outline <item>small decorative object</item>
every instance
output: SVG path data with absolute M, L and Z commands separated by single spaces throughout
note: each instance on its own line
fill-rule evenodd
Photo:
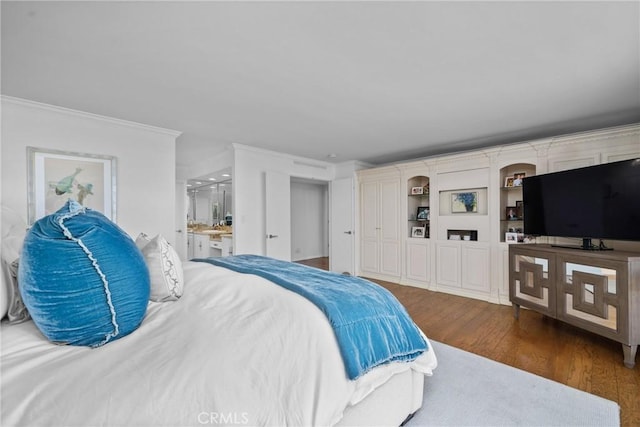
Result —
M 429 207 L 419 207 L 417 208 L 417 212 L 416 219 L 419 221 L 425 221 L 430 220 L 430 211 Z
M 517 243 L 518 241 L 518 233 L 511 232 L 507 232 L 506 234 L 505 232 L 505 242 L 510 243 Z
M 477 192 L 461 192 L 459 193 L 452 193 L 451 206 L 451 213 L 476 213 L 478 209 L 477 202 Z
M 70 199 L 76 201 L 83 206 L 99 212 L 114 222 L 116 215 L 116 157 L 27 147 L 28 159 L 28 192 L 29 224 L 33 224 L 38 219 L 55 212 L 63 206 Z
M 518 172 L 520 173 L 515 173 L 513 178 L 513 182 L 512 186 L 516 187 L 521 186 L 522 186 L 522 180 L 524 179 L 525 175 L 525 173 L 523 172 Z
M 457 234 L 450 234 L 449 236 L 449 240 L 461 240 L 461 235 Z
M 506 209 L 506 214 L 505 216 L 507 220 L 518 220 L 519 218 L 518 213 L 517 215 L 518 209 L 516 206 L 507 206 Z
M 424 194 L 424 188 L 422 187 L 412 187 L 411 190 L 411 195 L 420 195 Z
M 509 176 L 510 177 L 506 177 L 505 180 L 504 187 L 513 187 L 514 185 L 514 178 Z
M 412 237 L 419 238 L 425 237 L 425 227 L 414 227 L 416 226 L 412 227 Z

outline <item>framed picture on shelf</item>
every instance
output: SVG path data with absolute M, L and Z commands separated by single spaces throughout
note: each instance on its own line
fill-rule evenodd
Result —
M 515 173 L 513 179 L 513 187 L 518 187 L 523 185 L 522 181 L 525 177 L 526 176 L 524 172 L 517 172 L 519 173 Z
M 505 177 L 504 187 L 514 187 L 514 177 L 510 176 L 506 176 L 508 177 Z
M 421 221 L 425 221 L 430 220 L 430 212 L 429 207 L 418 207 L 417 209 L 416 220 Z
M 507 206 L 505 210 L 505 218 L 508 220 L 517 220 L 521 217 L 518 216 L 518 208 L 515 206 Z
M 505 234 L 505 242 L 510 243 L 518 243 L 518 233 L 512 232 L 508 232 L 506 233 Z
M 516 215 L 519 220 L 523 219 L 523 206 L 521 203 L 520 205 L 516 204 Z
M 411 190 L 411 195 L 423 195 L 424 193 L 424 188 L 422 187 L 412 187 Z
M 411 237 L 417 238 L 421 238 L 425 237 L 425 227 L 414 226 L 412 229 Z
M 478 213 L 478 192 L 461 192 L 457 193 L 451 193 L 451 213 Z
M 56 211 L 70 199 L 74 200 L 86 207 L 98 211 L 114 222 L 116 215 L 116 158 L 112 156 L 97 155 L 27 147 L 28 159 L 28 200 L 29 224 L 33 224 L 37 220 Z

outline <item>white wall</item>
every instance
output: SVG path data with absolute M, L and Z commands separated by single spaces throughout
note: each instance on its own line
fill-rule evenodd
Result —
M 27 146 L 76 152 L 115 156 L 117 160 L 117 224 L 134 238 L 141 232 L 153 235 L 161 233 L 173 244 L 175 240 L 175 140 L 179 133 L 172 131 L 9 97 L 2 96 L 2 116 L 1 149 L 2 205 L 6 206 L 27 218 Z
M 255 254 L 266 255 L 265 192 L 265 174 L 266 170 L 279 172 L 295 177 L 331 181 L 336 173 L 332 164 L 254 148 L 234 143 L 234 161 L 233 174 L 234 196 L 234 249 L 236 254 Z
M 292 181 L 291 186 L 291 198 L 292 260 L 295 261 L 328 256 L 328 183 L 309 183 Z

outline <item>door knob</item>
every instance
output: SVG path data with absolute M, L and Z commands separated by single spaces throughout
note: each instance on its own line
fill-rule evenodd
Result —
M 273 239 L 271 238 L 276 238 L 279 236 L 270 234 L 266 236 L 268 237 L 266 238 Z
M 344 234 L 348 234 L 349 235 L 353 234 L 352 231 L 345 231 Z

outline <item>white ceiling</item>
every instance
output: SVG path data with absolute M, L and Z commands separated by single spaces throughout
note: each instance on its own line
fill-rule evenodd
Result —
M 187 165 L 233 142 L 333 162 L 356 160 L 381 163 L 640 121 L 640 10 L 638 1 L 446 2 L 420 1 L 254 2 L 19 2 L 1 1 L 1 65 L 3 94 L 182 131 L 177 150 L 178 166 Z

